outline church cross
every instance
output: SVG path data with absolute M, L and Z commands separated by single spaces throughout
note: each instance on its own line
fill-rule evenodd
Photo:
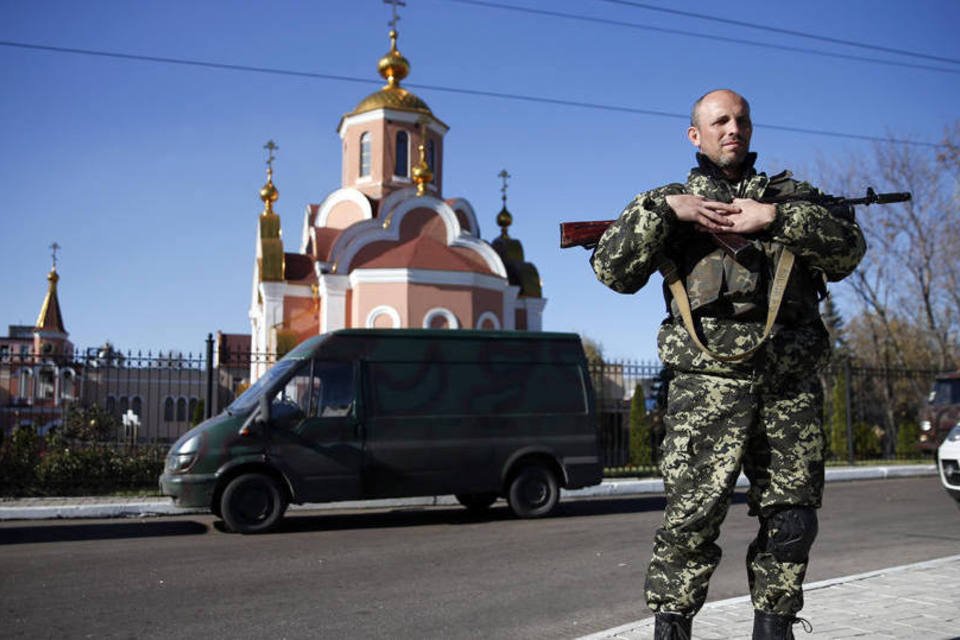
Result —
M 503 184 L 501 188 L 503 206 L 506 207 L 507 194 L 508 184 L 508 179 L 512 177 L 505 168 L 498 175 L 502 180 Z
M 56 268 L 57 262 L 57 252 L 61 247 L 55 240 L 49 247 L 52 251 L 53 268 Z
M 272 173 L 272 162 L 275 160 L 274 151 L 278 150 L 279 148 L 272 139 L 265 144 L 263 148 L 268 150 L 269 156 L 266 162 L 268 168 Z
M 383 0 L 384 4 L 392 5 L 392 20 L 387 24 L 392 28 L 390 29 L 396 30 L 398 21 L 401 20 L 397 12 L 398 7 L 407 5 L 403 0 Z

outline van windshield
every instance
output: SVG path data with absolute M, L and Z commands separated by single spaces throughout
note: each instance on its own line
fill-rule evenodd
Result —
M 960 378 L 954 378 L 950 379 L 942 379 L 936 380 L 932 391 L 929 398 L 929 403 L 933 405 L 937 405 L 960 404 Z
M 233 402 L 226 409 L 230 415 L 239 415 L 247 413 L 255 407 L 265 392 L 271 388 L 293 368 L 301 364 L 300 360 L 292 359 L 279 361 Z

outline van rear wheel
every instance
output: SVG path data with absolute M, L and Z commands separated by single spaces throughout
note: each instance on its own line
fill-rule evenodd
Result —
M 511 480 L 508 491 L 508 502 L 515 515 L 521 518 L 534 518 L 546 516 L 555 508 L 559 500 L 559 486 L 556 476 L 552 471 L 541 465 L 530 465 L 522 468 Z
M 472 512 L 481 512 L 485 511 L 495 502 L 498 497 L 497 493 L 489 492 L 484 493 L 464 494 L 456 494 L 455 496 L 459 503 Z
M 237 476 L 230 481 L 223 492 L 220 504 L 221 515 L 230 530 L 245 534 L 264 533 L 275 527 L 285 512 L 287 503 L 283 490 L 275 479 L 267 475 L 258 473 L 248 473 Z

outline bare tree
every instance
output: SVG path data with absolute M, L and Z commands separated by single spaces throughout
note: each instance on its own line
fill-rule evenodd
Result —
M 824 182 L 834 192 L 856 193 L 871 185 L 883 191 L 910 191 L 914 198 L 906 203 L 871 208 L 858 214 L 858 219 L 867 237 L 869 250 L 860 267 L 846 283 L 858 302 L 860 325 L 872 338 L 868 341 L 860 340 L 856 354 L 862 361 L 878 366 L 907 366 L 911 363 L 939 369 L 951 369 L 957 366 L 960 298 L 960 202 L 957 191 L 957 177 L 960 166 L 960 126 L 960 121 L 948 130 L 942 147 L 936 152 L 929 152 L 914 146 L 892 143 L 877 144 L 871 161 L 851 160 L 828 168 Z

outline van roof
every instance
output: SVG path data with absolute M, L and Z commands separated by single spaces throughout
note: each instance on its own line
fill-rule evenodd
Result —
M 426 329 L 343 329 L 310 338 L 296 347 L 285 357 L 300 359 L 311 357 L 318 352 L 333 358 L 415 361 L 443 359 L 448 361 L 461 360 L 579 362 L 584 359 L 580 336 L 573 333 L 509 331 Z

